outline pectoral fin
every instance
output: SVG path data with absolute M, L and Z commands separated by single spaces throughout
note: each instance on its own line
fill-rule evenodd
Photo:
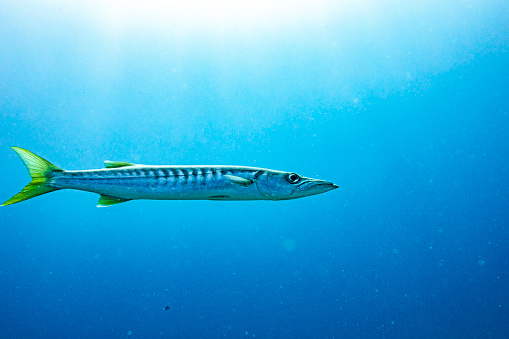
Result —
M 246 187 L 252 184 L 253 184 L 253 182 L 252 180 L 236 176 L 230 175 L 224 175 L 229 181 L 235 184 Z
M 127 199 L 111 196 L 105 195 L 101 195 L 99 199 L 99 201 L 97 207 L 106 207 L 117 204 L 132 200 L 133 199 Z

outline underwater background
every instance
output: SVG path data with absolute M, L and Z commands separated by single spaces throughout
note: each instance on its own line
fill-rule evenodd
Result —
M 340 188 L 324 194 L 288 201 L 215 202 L 211 201 L 133 201 L 106 208 L 96 208 L 98 194 L 64 190 L 0 209 L 0 338 L 509 338 L 509 29 L 509 2 L 493 0 L 451 1 L 219 1 L 215 2 L 97 1 L 0 1 L 0 124 L 1 203 L 15 194 L 30 181 L 26 168 L 9 146 L 26 148 L 64 169 L 101 168 L 103 159 L 157 165 L 245 165 L 289 171 L 334 182 Z

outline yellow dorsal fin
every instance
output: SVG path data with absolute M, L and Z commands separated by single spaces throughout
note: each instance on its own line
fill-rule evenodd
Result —
M 115 168 L 131 166 L 135 166 L 136 164 L 126 162 L 112 161 L 106 160 L 105 162 L 104 160 L 105 168 Z

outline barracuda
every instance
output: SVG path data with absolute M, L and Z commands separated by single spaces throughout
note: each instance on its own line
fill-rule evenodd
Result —
M 152 166 L 112 161 L 105 161 L 105 168 L 99 169 L 72 171 L 63 170 L 31 152 L 18 147 L 12 147 L 26 165 L 32 180 L 22 191 L 5 202 L 2 206 L 14 204 L 43 194 L 62 189 L 74 189 L 101 194 L 97 207 L 104 207 L 136 199 L 171 200 L 218 200 L 222 201 L 239 200 L 288 200 L 323 193 L 339 187 L 327 181 L 303 177 L 295 173 L 253 167 L 235 166 Z

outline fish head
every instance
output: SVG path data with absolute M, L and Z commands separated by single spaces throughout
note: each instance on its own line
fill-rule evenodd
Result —
M 292 172 L 272 171 L 268 171 L 262 180 L 260 180 L 256 183 L 261 194 L 270 199 L 275 200 L 286 200 L 299 198 L 324 193 L 336 189 L 338 186 L 328 181 L 304 177 Z

